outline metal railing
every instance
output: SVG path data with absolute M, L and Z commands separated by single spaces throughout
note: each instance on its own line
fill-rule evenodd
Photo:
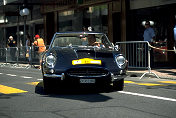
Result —
M 151 48 L 154 48 L 146 41 L 128 41 L 124 42 L 116 42 L 116 46 L 117 44 L 121 52 L 122 53 L 124 54 L 128 61 L 128 68 L 144 69 L 148 69 L 148 72 L 144 73 L 140 78 L 141 79 L 147 74 L 152 74 L 159 78 L 156 74 L 151 71 Z M 31 66 L 37 64 L 39 65 L 39 56 L 38 51 L 35 50 L 34 46 L 31 47 L 22 47 L 18 48 L 16 47 L 4 48 L 0 48 L 0 62 L 7 63 L 14 63 L 17 65 L 20 63 L 25 63 L 29 64 L 28 68 L 31 64 Z M 29 51 L 29 57 L 26 57 L 27 52 L 27 48 Z M 46 50 L 48 47 L 50 46 L 46 46 Z
M 116 42 L 116 45 L 118 45 L 121 53 L 123 53 L 126 58 L 128 61 L 128 68 L 144 69 L 148 69 L 148 72 L 146 72 L 139 78 L 141 79 L 147 74 L 152 74 L 156 76 L 158 78 L 159 78 L 156 74 L 151 71 L 151 50 L 149 42 L 145 41 L 128 41 L 126 42 Z
M 0 48 L 0 60 L 1 64 L 0 64 L 1 66 L 7 64 L 5 65 L 11 64 L 13 66 L 17 66 L 22 63 L 23 64 L 28 64 L 27 68 L 28 67 L 29 67 L 33 65 L 39 65 L 40 63 L 39 57 L 40 55 L 37 50 L 35 50 L 34 46 L 25 47 L 25 46 L 23 47 L 19 47 L 21 48 L 16 47 Z M 46 46 L 46 50 L 48 47 L 50 46 Z M 37 47 L 36 45 L 35 47 Z

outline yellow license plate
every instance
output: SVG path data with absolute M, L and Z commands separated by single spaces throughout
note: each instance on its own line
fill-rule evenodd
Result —
M 84 58 L 82 59 L 76 60 L 72 60 L 72 65 L 86 64 L 94 64 L 101 65 L 102 64 L 101 60 L 96 60 L 88 58 Z

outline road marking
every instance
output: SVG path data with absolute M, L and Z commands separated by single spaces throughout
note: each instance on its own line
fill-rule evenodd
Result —
M 0 73 L 1 76 L 3 73 Z
M 36 85 L 34 86 L 38 85 L 39 82 L 31 82 L 26 84 L 32 85 Z
M 38 79 L 36 80 L 43 81 L 43 79 L 42 79 Z
M 18 75 L 9 74 L 6 74 L 6 75 L 14 77 Z
M 167 85 L 153 83 L 139 83 L 131 81 L 124 81 L 125 84 L 133 84 L 147 86 L 165 86 Z
M 176 84 L 176 81 L 158 81 L 158 82 L 162 83 L 175 84 Z
M 117 91 L 120 93 L 131 95 L 144 97 L 157 99 L 161 100 L 172 101 L 176 102 L 176 99 L 163 97 L 150 95 L 137 93 L 130 92 L 124 91 Z
M 160 84 L 148 83 L 134 83 L 138 85 L 151 86 L 165 86 L 167 85 Z
M 128 84 L 129 83 L 136 83 L 132 81 L 124 81 L 124 83 Z
M 7 94 L 17 93 L 21 93 L 28 92 L 28 91 L 21 90 L 16 88 L 8 87 L 9 86 L 0 85 L 0 93 Z
M 23 78 L 31 78 L 33 77 L 24 76 L 20 76 Z

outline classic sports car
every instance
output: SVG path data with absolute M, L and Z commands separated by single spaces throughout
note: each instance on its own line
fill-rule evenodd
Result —
M 64 86 L 71 85 L 78 86 L 76 85 L 85 86 L 103 86 L 101 87 L 110 86 L 113 82 L 113 88 L 116 90 L 123 90 L 124 84 L 124 79 L 126 76 L 127 62 L 123 55 L 118 52 L 118 51 L 108 39 L 108 38 L 104 33 L 92 32 L 65 32 L 63 33 L 55 33 L 52 40 L 49 48 L 43 56 L 42 61 L 42 71 L 43 75 L 44 91 L 47 92 L 51 89 L 56 86 L 58 87 L 64 85 Z

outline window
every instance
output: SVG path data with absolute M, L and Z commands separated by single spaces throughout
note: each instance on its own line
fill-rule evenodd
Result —
M 102 32 L 107 33 L 108 31 L 107 26 L 108 28 L 108 9 L 107 5 L 102 5 L 98 6 L 91 6 L 83 9 L 71 10 L 58 13 L 59 18 L 58 24 L 58 28 L 60 32 L 63 31 L 82 31 L 83 26 L 87 26 L 86 27 L 90 26 L 94 28 L 94 31 Z

